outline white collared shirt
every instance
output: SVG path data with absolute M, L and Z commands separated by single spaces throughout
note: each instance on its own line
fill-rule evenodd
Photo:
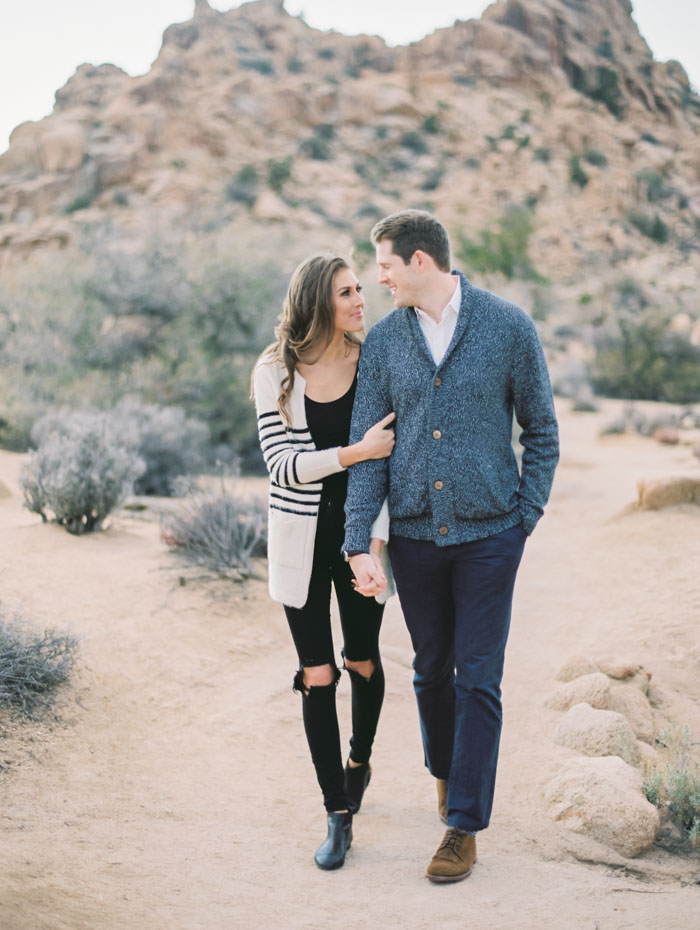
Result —
M 436 322 L 426 313 L 418 307 L 414 307 L 418 321 L 436 365 L 441 363 L 452 339 L 456 327 L 461 301 L 461 287 L 459 277 L 453 275 L 456 284 L 454 293 L 443 310 L 440 321 Z

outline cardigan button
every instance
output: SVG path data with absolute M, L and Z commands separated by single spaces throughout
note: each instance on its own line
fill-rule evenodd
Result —
M 433 431 L 432 436 L 435 440 L 439 440 L 442 436 L 441 430 L 437 429 Z
M 441 526 L 438 531 L 441 536 L 445 536 L 447 535 L 449 531 L 447 526 Z
M 444 485 L 442 481 L 438 480 L 434 482 L 434 488 L 439 491 L 443 489 Z
M 435 377 L 434 384 L 437 388 L 438 387 L 442 384 L 442 380 L 440 377 L 437 377 L 436 379 Z

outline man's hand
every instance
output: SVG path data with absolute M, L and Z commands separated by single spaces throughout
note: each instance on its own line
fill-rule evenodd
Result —
M 354 575 L 353 586 L 356 591 L 366 597 L 372 597 L 382 592 L 386 586 L 387 581 L 378 559 L 367 553 L 362 553 L 349 558 L 349 564 Z

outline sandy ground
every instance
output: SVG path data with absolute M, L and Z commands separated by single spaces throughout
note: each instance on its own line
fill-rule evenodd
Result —
M 632 657 L 652 672 L 659 724 L 676 719 L 700 734 L 700 506 L 618 515 L 634 497 L 637 478 L 699 473 L 688 447 L 667 447 L 633 436 L 598 438 L 598 428 L 613 412 L 610 403 L 599 414 L 571 414 L 566 401 L 560 405 L 563 455 L 548 513 L 528 543 L 518 582 L 504 686 L 505 722 L 493 823 L 479 839 L 479 862 L 467 882 L 435 887 L 424 879 L 424 869 L 442 835 L 432 780 L 423 767 L 410 669 L 411 652 L 396 598 L 387 610 L 382 638 L 388 692 L 373 759 L 374 777 L 355 825 L 355 840 L 343 870 L 324 874 L 313 866 L 312 853 L 325 834 L 324 815 L 301 727 L 299 699 L 290 689 L 296 660 L 281 609 L 268 600 L 264 581 L 242 585 L 196 577 L 160 544 L 158 523 L 122 513 L 105 532 L 77 539 L 23 511 L 15 482 L 22 457 L 0 453 L 0 479 L 15 492 L 0 502 L 0 595 L 7 606 L 21 602 L 39 625 L 70 629 L 82 639 L 76 686 L 61 697 L 58 723 L 17 726 L 0 719 L 1 930 L 227 930 L 231 928 L 476 928 L 480 930 L 689 928 L 700 913 L 700 860 L 680 860 L 654 848 L 637 859 L 583 863 L 571 853 L 578 845 L 544 814 L 542 788 L 570 753 L 551 741 L 558 714 L 543 707 L 559 666 L 568 655 Z M 338 691 L 344 737 L 349 735 L 349 682 L 344 678 Z

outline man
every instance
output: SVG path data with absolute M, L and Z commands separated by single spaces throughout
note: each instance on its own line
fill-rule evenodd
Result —
M 533 322 L 520 308 L 472 285 L 461 272 L 450 273 L 450 244 L 443 225 L 425 211 L 405 210 L 379 221 L 372 231 L 381 282 L 390 288 L 397 309 L 373 326 L 363 346 L 350 442 L 356 441 L 380 418 L 395 410 L 396 443 L 390 459 L 361 462 L 351 468 L 346 506 L 345 551 L 361 592 L 370 595 L 383 586 L 383 575 L 369 552 L 369 529 L 388 493 L 391 520 L 390 559 L 404 616 L 414 649 L 414 679 L 426 765 L 437 780 L 439 811 L 448 829 L 425 874 L 434 882 L 458 881 L 468 874 L 476 857 L 476 833 L 488 826 L 492 805 L 502 716 L 500 687 L 515 578 L 526 539 L 541 516 L 550 491 L 558 456 L 558 431 L 544 355 Z M 522 463 L 520 471 L 511 445 L 513 413 L 521 427 Z

